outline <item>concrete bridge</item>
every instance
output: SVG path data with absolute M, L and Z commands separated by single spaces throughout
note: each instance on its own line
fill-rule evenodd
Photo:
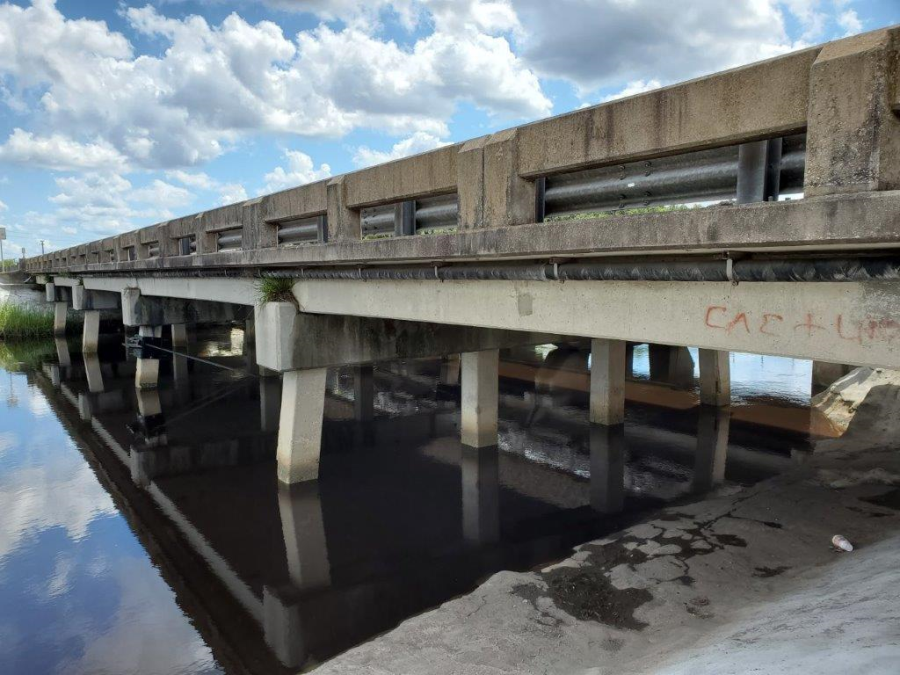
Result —
M 246 320 L 255 326 L 256 361 L 265 375 L 284 374 L 278 436 L 279 477 L 288 484 L 317 478 L 327 367 L 358 363 L 360 400 L 365 400 L 366 363 L 388 359 L 461 354 L 462 442 L 477 448 L 497 444 L 498 348 L 570 337 L 592 338 L 591 422 L 608 427 L 623 423 L 626 342 L 699 347 L 702 402 L 717 406 L 729 405 L 729 350 L 803 358 L 826 364 L 851 364 L 900 368 L 900 107 L 900 26 L 801 50 L 778 58 L 574 112 L 412 157 L 22 261 L 23 269 L 46 285 L 48 300 L 56 303 L 57 329 L 64 332 L 68 306 L 84 311 L 84 350 L 96 350 L 102 311 L 117 313 L 146 337 L 172 325 L 172 345 L 185 345 L 188 327 L 196 322 Z M 159 362 L 145 351 L 136 368 L 137 387 L 155 386 Z M 283 279 L 267 285 L 270 297 L 260 297 L 261 278 Z M 646 209 L 681 204 L 703 204 L 705 208 Z

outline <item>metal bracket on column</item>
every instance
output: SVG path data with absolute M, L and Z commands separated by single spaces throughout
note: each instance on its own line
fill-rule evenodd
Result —
M 782 138 L 771 139 L 743 144 L 739 145 L 737 187 L 737 204 L 744 204 L 762 201 L 777 201 L 779 195 L 782 146 Z
M 535 180 L 535 222 L 538 223 L 544 222 L 546 214 L 546 205 L 545 201 L 546 185 L 546 177 L 541 177 Z
M 416 222 L 415 218 L 416 204 L 415 200 L 409 200 L 400 203 L 395 206 L 395 236 L 410 236 L 416 234 Z

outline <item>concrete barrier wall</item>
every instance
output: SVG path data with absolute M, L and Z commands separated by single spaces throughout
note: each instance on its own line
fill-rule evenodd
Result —
M 900 28 L 892 27 L 785 55 L 781 57 L 562 115 L 433 151 L 100 240 L 25 260 L 27 272 L 100 272 L 147 269 L 262 265 L 277 257 L 278 264 L 335 262 L 348 245 L 361 241 L 360 212 L 365 208 L 448 194 L 457 194 L 459 232 L 540 223 L 536 205 L 542 178 L 563 172 L 595 168 L 807 132 L 806 197 L 900 190 L 900 78 L 898 52 Z M 279 255 L 277 229 L 280 223 L 324 215 L 328 222 L 317 244 L 304 244 Z M 219 244 L 222 231 L 240 234 L 240 247 L 223 251 Z M 356 254 L 359 260 L 379 258 L 379 242 L 365 242 L 373 246 Z M 180 243 L 186 237 L 194 243 L 189 255 Z M 446 236 L 438 248 L 453 249 Z M 560 223 L 541 223 L 541 228 L 558 228 Z

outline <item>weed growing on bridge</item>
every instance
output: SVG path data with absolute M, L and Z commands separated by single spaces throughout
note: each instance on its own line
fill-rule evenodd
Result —
M 0 338 L 4 339 L 17 338 L 28 338 L 52 336 L 53 332 L 53 316 L 51 312 L 44 309 L 7 302 L 0 305 Z
M 257 295 L 258 299 L 261 304 L 272 302 L 284 301 L 291 302 L 295 301 L 292 291 L 294 280 L 289 278 L 279 278 L 265 277 L 259 280 L 257 288 Z
M 657 206 L 628 208 L 606 211 L 601 211 L 550 215 L 545 218 L 545 222 L 569 220 L 577 220 L 606 218 L 625 215 L 641 215 L 672 212 L 673 211 L 689 210 L 698 207 L 686 205 L 670 205 L 666 206 Z

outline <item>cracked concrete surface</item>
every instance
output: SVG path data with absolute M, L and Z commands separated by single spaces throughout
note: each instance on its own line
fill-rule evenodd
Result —
M 820 445 L 812 459 L 791 472 L 742 490 L 728 485 L 703 501 L 666 508 L 649 521 L 577 548 L 570 558 L 536 573 L 499 572 L 472 593 L 403 623 L 397 628 L 324 664 L 317 672 L 366 675 L 392 673 L 490 675 L 509 673 L 648 673 L 721 675 L 729 673 L 896 673 L 900 657 L 900 608 L 896 590 L 900 581 L 900 488 L 900 456 L 897 452 L 900 392 L 896 387 L 876 387 L 861 406 L 846 436 Z M 846 535 L 857 548 L 853 553 L 835 553 L 829 541 L 836 532 Z

